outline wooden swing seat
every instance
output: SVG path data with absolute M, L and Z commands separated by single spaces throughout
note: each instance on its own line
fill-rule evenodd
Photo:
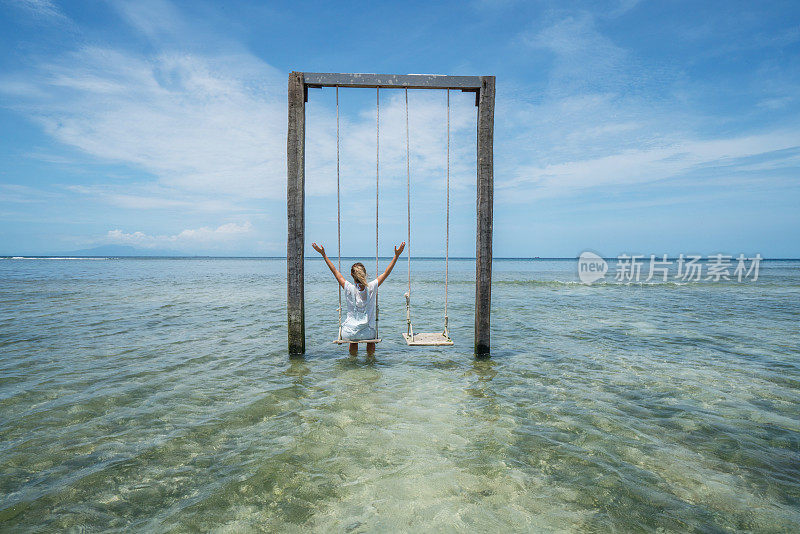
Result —
M 408 346 L 450 346 L 454 345 L 454 342 L 442 332 L 437 332 L 433 333 L 416 333 L 412 335 L 403 332 L 403 336 Z
M 359 340 L 352 340 L 354 341 L 343 339 L 337 339 L 332 342 L 339 345 L 354 343 L 358 344 L 367 343 L 380 343 L 382 339 L 378 338 L 379 339 Z

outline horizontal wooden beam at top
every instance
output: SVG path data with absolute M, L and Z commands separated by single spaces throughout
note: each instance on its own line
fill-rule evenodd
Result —
M 464 76 L 421 74 L 409 74 L 405 75 L 385 74 L 351 73 L 314 73 L 304 72 L 303 75 L 305 87 L 343 87 L 366 88 L 400 88 L 423 89 L 453 89 L 467 91 L 479 91 L 481 87 L 481 76 Z

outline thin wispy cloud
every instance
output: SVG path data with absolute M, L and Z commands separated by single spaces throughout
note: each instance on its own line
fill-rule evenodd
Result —
M 414 183 L 442 188 L 441 180 L 432 185 L 431 177 L 444 177 L 447 161 L 446 96 L 441 92 L 411 90 L 409 94 L 408 115 L 410 169 Z M 356 114 L 340 117 L 340 172 L 343 185 L 349 192 L 360 192 L 374 188 L 376 168 L 376 137 L 377 133 L 375 93 L 372 93 L 370 102 Z M 307 194 L 320 196 L 335 194 L 336 178 L 336 124 L 335 109 L 312 102 L 307 111 L 307 149 L 306 154 Z M 381 92 L 380 115 L 380 171 L 382 185 L 390 187 L 404 186 L 407 178 L 406 107 L 404 92 L 400 90 L 386 90 Z M 454 92 L 451 96 L 451 188 L 463 188 L 465 183 L 474 182 L 475 156 L 475 126 L 476 114 L 472 96 Z M 340 101 L 350 97 L 340 90 Z M 310 96 L 312 100 L 318 95 L 312 92 Z
M 191 193 L 179 189 L 165 187 L 151 183 L 128 183 L 123 187 L 116 185 L 71 185 L 65 186 L 66 190 L 92 198 L 115 207 L 140 211 L 167 209 L 179 209 L 183 212 L 187 211 L 235 213 L 247 208 L 230 198 Z
M 538 102 L 515 100 L 499 101 L 501 119 L 514 134 L 509 139 L 511 159 L 500 162 L 499 197 L 501 201 L 524 202 L 561 196 L 574 196 L 621 185 L 638 185 L 679 178 L 687 173 L 714 167 L 726 167 L 739 171 L 756 170 L 749 158 L 762 155 L 766 161 L 759 163 L 760 169 L 788 168 L 795 159 L 779 152 L 800 147 L 800 128 L 783 126 L 741 135 L 709 135 L 707 124 L 710 118 L 694 112 L 685 100 L 674 96 L 681 81 L 679 73 L 662 68 L 652 69 L 600 32 L 592 15 L 584 12 L 553 20 L 547 25 L 526 31 L 517 38 L 519 45 L 529 53 L 544 54 L 552 63 L 547 89 Z M 753 176 L 754 182 L 760 182 L 760 176 Z
M 19 203 L 23 204 L 30 203 L 42 203 L 53 199 L 57 194 L 28 186 L 17 184 L 0 184 L 0 203 Z
M 134 28 L 155 43 L 162 44 L 172 41 L 177 37 L 189 35 L 192 31 L 183 21 L 182 15 L 172 3 L 162 0 L 114 0 L 110 3 L 124 19 Z
M 567 194 L 576 194 L 592 188 L 608 188 L 622 185 L 643 184 L 680 176 L 705 167 L 735 167 L 741 170 L 762 170 L 788 168 L 797 164 L 797 154 L 792 150 L 800 146 L 800 132 L 795 131 L 755 136 L 708 140 L 701 140 L 645 150 L 629 150 L 598 158 L 521 169 L 515 178 L 505 181 L 501 186 L 503 200 L 511 202 L 526 202 L 534 198 L 545 198 Z M 769 161 L 753 164 L 747 158 L 770 155 Z M 523 184 L 530 186 L 528 194 L 519 194 Z
M 569 94 L 606 91 L 621 87 L 625 84 L 628 76 L 627 67 L 627 53 L 596 29 L 594 19 L 589 13 L 579 13 L 555 21 L 547 26 L 524 33 L 519 37 L 523 44 L 533 50 L 543 50 L 552 54 L 553 63 L 549 75 L 549 91 L 557 96 Z
M 221 225 L 215 228 L 205 227 L 194 229 L 186 229 L 176 234 L 170 235 L 149 235 L 141 231 L 127 232 L 119 229 L 109 230 L 103 241 L 107 243 L 129 245 L 145 248 L 158 248 L 166 246 L 179 249 L 202 247 L 211 248 L 216 248 L 234 245 L 240 240 L 245 239 L 253 233 L 253 225 L 249 222 L 242 223 L 229 223 Z
M 215 205 L 226 208 L 257 199 L 281 199 L 285 194 L 286 75 L 246 51 L 219 55 L 171 51 L 168 37 L 185 30 L 173 6 L 164 2 L 126 3 L 115 4 L 134 28 L 162 47 L 152 55 L 145 56 L 111 48 L 84 47 L 40 63 L 23 76 L 13 74 L 0 80 L 0 90 L 15 97 L 15 108 L 33 119 L 53 138 L 100 160 L 131 165 L 152 175 L 154 182 L 149 195 L 130 194 L 136 184 L 75 187 L 71 189 L 123 207 L 145 209 L 182 205 L 175 197 L 203 195 L 229 199 L 229 203 L 185 201 L 189 208 Z M 412 167 L 416 176 L 444 173 L 445 111 L 443 95 L 411 95 Z M 374 174 L 375 146 L 374 108 L 341 118 L 341 148 L 342 174 L 348 177 L 348 189 L 358 191 L 371 186 Z M 309 107 L 308 159 L 309 195 L 329 195 L 335 186 L 335 111 L 331 106 Z M 388 183 L 405 175 L 405 108 L 401 91 L 393 91 L 382 94 L 381 125 L 381 169 Z M 474 134 L 474 109 L 460 93 L 454 96 L 451 134 L 464 142 L 452 142 L 453 185 L 458 188 L 460 175 L 470 176 L 474 166 L 468 153 Z
M 278 103 L 273 87 L 278 74 L 273 68 L 251 56 L 202 57 L 165 52 L 146 58 L 104 48 L 82 48 L 55 61 L 41 64 L 27 82 L 36 90 L 29 94 L 45 93 L 46 97 L 21 99 L 18 108 L 27 113 L 58 141 L 101 159 L 134 165 L 150 173 L 164 185 L 206 194 L 243 195 L 253 198 L 280 197 L 285 142 L 279 130 L 265 126 L 284 121 L 285 110 Z
M 46 22 L 51 22 L 64 23 L 71 22 L 56 5 L 52 0 L 8 0 L 11 5 L 25 12 L 34 18 Z

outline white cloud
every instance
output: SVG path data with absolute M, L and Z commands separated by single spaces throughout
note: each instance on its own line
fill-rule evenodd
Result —
M 497 147 L 506 147 L 506 158 L 495 158 L 499 183 L 506 177 L 517 176 L 520 170 L 599 158 L 634 150 L 645 150 L 675 143 L 686 136 L 685 132 L 702 119 L 662 99 L 654 99 L 650 88 L 657 85 L 660 91 L 670 86 L 672 73 L 660 70 L 656 75 L 649 73 L 624 49 L 617 45 L 599 31 L 591 14 L 577 13 L 523 33 L 517 38 L 520 54 L 551 61 L 544 90 L 532 96 L 530 87 L 499 87 L 496 117 L 497 123 Z
M 0 203 L 40 203 L 50 201 L 58 195 L 54 193 L 27 186 L 15 184 L 0 184 Z
M 800 146 L 800 130 L 792 127 L 767 128 L 749 134 L 743 127 L 738 135 L 730 134 L 732 117 L 711 117 L 691 105 L 694 96 L 680 73 L 658 64 L 645 65 L 632 53 L 616 44 L 599 30 L 591 13 L 584 12 L 553 20 L 549 24 L 523 33 L 517 40 L 521 52 L 552 61 L 545 91 L 534 98 L 529 96 L 530 88 L 513 89 L 498 98 L 496 146 L 504 146 L 505 157 L 495 157 L 499 202 L 528 202 L 532 199 L 575 196 L 587 190 L 657 182 L 707 168 L 724 168 L 737 175 L 740 185 L 747 181 L 764 186 L 761 173 L 743 174 L 748 171 L 771 170 L 796 166 L 797 158 L 792 150 Z M 728 126 L 715 135 L 714 124 Z
M 529 201 L 531 197 L 540 198 L 577 193 L 586 189 L 620 185 L 652 182 L 677 176 L 704 167 L 734 167 L 740 170 L 763 170 L 797 165 L 797 155 L 794 149 L 800 146 L 800 132 L 782 132 L 768 134 L 720 139 L 685 142 L 660 147 L 628 150 L 601 157 L 519 169 L 514 178 L 503 182 L 499 188 L 506 191 L 501 197 L 508 201 Z M 747 158 L 770 155 L 769 162 L 750 163 Z M 520 195 L 520 189 L 527 189 L 529 194 Z
M 413 91 L 409 92 L 409 134 L 412 181 L 420 187 L 431 186 L 431 177 L 443 178 L 435 186 L 442 186 L 446 163 L 446 95 L 438 91 Z M 354 192 L 366 190 L 371 192 L 375 185 L 376 159 L 376 114 L 374 92 L 357 114 L 340 117 L 341 168 L 342 184 L 345 189 Z M 336 176 L 336 125 L 335 110 L 312 102 L 307 109 L 306 192 L 310 195 L 328 195 L 335 192 Z M 406 181 L 406 126 L 404 93 L 400 90 L 385 90 L 381 92 L 380 115 L 380 170 L 382 187 L 404 186 Z M 459 189 L 466 182 L 474 182 L 476 114 L 473 95 L 451 92 L 451 185 Z M 344 101 L 352 96 L 341 90 L 339 100 Z M 310 92 L 310 101 L 320 93 Z
M 211 57 L 164 52 L 148 59 L 105 48 L 83 48 L 56 61 L 40 65 L 33 76 L 33 84 L 48 97 L 25 100 L 19 105 L 58 140 L 104 160 L 131 164 L 153 174 L 165 186 L 209 194 L 230 194 L 253 198 L 277 198 L 283 195 L 285 138 L 277 125 L 283 122 L 285 114 L 283 102 L 279 103 L 277 84 L 284 77 L 268 65 L 248 54 Z
M 217 212 L 233 212 L 242 211 L 246 207 L 228 198 L 191 193 L 181 189 L 164 187 L 156 184 L 141 184 L 131 183 L 124 186 L 101 185 L 81 186 L 83 185 L 66 186 L 67 190 L 92 197 L 110 205 L 128 209 L 142 210 L 179 208 L 184 211 Z
M 212 248 L 219 248 L 220 246 L 231 245 L 252 234 L 253 230 L 252 225 L 249 221 L 241 224 L 235 223 L 228 223 L 215 228 L 203 227 L 195 229 L 186 229 L 174 235 L 150 235 L 140 231 L 128 233 L 118 229 L 110 230 L 105 237 L 104 241 L 108 243 L 130 245 L 144 248 L 169 247 L 181 249 L 197 247 Z
M 106 48 L 87 47 L 39 65 L 24 81 L 18 75 L 0 81 L 0 91 L 15 95 L 16 107 L 37 121 L 54 138 L 103 161 L 127 163 L 155 176 L 147 194 L 136 194 L 137 184 L 72 187 L 76 191 L 125 208 L 154 209 L 175 206 L 204 210 L 236 210 L 256 199 L 281 199 L 285 198 L 286 76 L 259 59 L 247 53 L 219 56 L 163 52 L 148 58 Z M 445 100 L 443 92 L 409 92 L 412 163 L 412 174 L 420 179 L 432 174 L 443 175 L 445 163 Z M 307 112 L 307 195 L 327 195 L 335 191 L 335 110 L 328 95 L 313 90 Z M 375 109 L 367 102 L 359 112 L 341 115 L 341 171 L 348 190 L 357 192 L 374 186 L 375 161 Z M 386 184 L 405 182 L 405 106 L 402 91 L 381 92 L 381 174 Z M 461 177 L 473 180 L 475 111 L 470 94 L 452 93 L 451 133 L 453 138 L 451 158 L 453 187 L 459 187 Z
M 162 41 L 169 40 L 173 35 L 189 33 L 182 21 L 182 17 L 176 8 L 170 3 L 163 0 L 112 0 L 111 4 L 129 24 L 153 41 Z
M 520 40 L 532 50 L 544 50 L 553 55 L 553 64 L 549 74 L 549 93 L 559 96 L 620 89 L 629 82 L 628 64 L 631 60 L 625 50 L 614 43 L 596 28 L 594 18 L 588 13 L 578 13 L 558 20 L 542 28 L 522 34 Z

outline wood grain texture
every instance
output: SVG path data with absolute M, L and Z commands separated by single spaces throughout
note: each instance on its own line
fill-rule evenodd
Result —
M 287 248 L 287 293 L 288 349 L 290 354 L 303 354 L 305 350 L 304 297 L 304 175 L 305 153 L 305 103 L 303 73 L 293 72 L 289 75 L 288 88 L 287 176 L 287 211 L 288 225 Z
M 393 74 L 347 73 L 317 73 L 305 72 L 304 76 L 305 84 L 311 87 L 335 87 L 385 88 L 434 89 L 457 89 L 469 91 L 475 91 L 481 88 L 481 76 L 462 76 L 423 74 L 409 74 L 405 75 Z
M 477 139 L 478 174 L 477 179 L 477 215 L 475 315 L 474 346 L 475 356 L 487 356 L 490 351 L 491 280 L 492 268 L 493 197 L 493 144 L 495 76 L 485 76 L 481 78 L 482 85 L 479 96 Z
M 408 346 L 452 346 L 454 343 L 451 338 L 446 337 L 442 332 L 437 332 L 433 333 L 415 333 L 413 337 L 407 333 L 402 334 Z

